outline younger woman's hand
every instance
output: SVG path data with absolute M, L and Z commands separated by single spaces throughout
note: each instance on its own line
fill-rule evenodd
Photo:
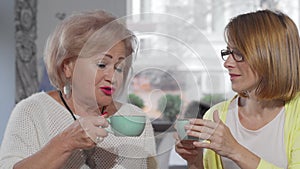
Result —
M 187 161 L 189 165 L 195 165 L 201 168 L 200 166 L 202 166 L 203 152 L 202 148 L 198 148 L 192 144 L 197 141 L 193 140 L 180 140 L 178 135 L 176 132 L 174 135 L 175 140 L 176 138 L 175 150 L 181 157 Z
M 193 142 L 194 146 L 203 148 L 207 148 L 212 150 L 216 152 L 217 154 L 230 158 L 233 152 L 240 146 L 239 144 L 232 135 L 230 130 L 220 119 L 218 113 L 218 111 L 214 111 L 216 112 L 213 112 L 213 121 L 209 120 L 197 119 L 192 120 L 191 123 L 194 124 L 186 128 L 190 131 L 188 131 L 188 135 L 197 137 L 209 141 L 199 142 Z

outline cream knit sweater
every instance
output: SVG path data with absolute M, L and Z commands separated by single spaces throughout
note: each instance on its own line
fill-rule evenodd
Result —
M 0 169 L 12 169 L 14 164 L 23 159 L 33 154 L 42 148 L 47 142 L 74 122 L 73 118 L 66 108 L 61 105 L 44 92 L 41 92 L 33 95 L 17 104 L 12 113 L 8 123 L 0 150 Z M 96 168 L 101 168 L 105 169 L 114 168 L 122 168 L 131 169 L 140 168 L 142 169 L 147 168 L 147 157 L 156 155 L 153 129 L 149 120 L 148 120 L 144 131 L 140 137 L 116 137 L 113 135 L 109 134 L 95 151 L 92 156 L 93 161 L 95 162 Z M 70 157 L 66 163 L 65 169 L 82 169 L 89 168 L 85 163 L 87 154 L 77 149 Z M 129 104 L 124 104 L 116 114 L 130 114 L 135 113 L 139 114 L 144 112 L 138 108 Z

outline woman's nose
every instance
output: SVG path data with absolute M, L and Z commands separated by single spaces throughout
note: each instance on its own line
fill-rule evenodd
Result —
M 228 69 L 229 68 L 234 67 L 235 63 L 236 63 L 235 60 L 234 60 L 232 55 L 229 55 L 227 59 L 225 61 L 223 65 L 224 67 Z
M 114 67 L 110 67 L 106 69 L 104 73 L 107 80 L 113 81 L 112 80 L 115 72 Z

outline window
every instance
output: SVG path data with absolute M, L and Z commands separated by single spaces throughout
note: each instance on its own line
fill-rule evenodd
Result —
M 230 18 L 239 14 L 259 9 L 268 8 L 279 9 L 287 13 L 299 26 L 299 1 L 277 0 L 183 0 L 180 1 L 168 0 L 160 1 L 156 0 L 128 0 L 128 13 L 127 22 L 136 33 L 141 41 L 140 47 L 140 52 L 134 64 L 134 79 L 129 92 L 133 93 L 139 96 L 144 100 L 145 104 L 144 111 L 152 117 L 156 136 L 159 168 L 171 168 L 179 165 L 183 168 L 186 168 L 186 162 L 179 157 L 174 151 L 171 151 L 175 141 L 172 137 L 172 122 L 168 123 L 168 115 L 172 112 L 184 114 L 188 108 L 189 104 L 195 101 L 206 102 L 211 105 L 230 97 L 234 94 L 231 90 L 231 84 L 227 73 L 223 67 L 223 62 L 220 56 L 220 50 L 226 47 L 223 37 L 223 31 Z M 180 99 L 180 108 L 176 107 L 178 103 L 177 95 Z M 167 152 L 171 153 L 170 158 L 168 163 L 166 163 L 168 156 Z M 164 110 L 159 105 L 165 104 Z M 171 104 L 166 102 L 167 99 L 171 100 Z
M 140 47 L 140 52 L 136 60 L 134 72 L 138 81 L 143 81 L 142 86 L 147 86 L 148 93 L 144 91 L 144 95 L 148 96 L 159 91 L 159 93 L 164 95 L 177 93 L 180 97 L 182 101 L 181 108 L 182 113 L 188 103 L 194 100 L 201 100 L 204 95 L 211 94 L 223 94 L 224 98 L 232 96 L 230 81 L 223 67 L 223 63 L 218 52 L 226 46 L 223 37 L 223 31 L 230 18 L 239 14 L 264 8 L 277 9 L 287 13 L 299 26 L 299 1 L 277 0 L 232 0 L 228 1 L 222 0 L 186 0 L 180 1 L 166 0 L 162 1 L 148 0 L 128 0 L 128 17 L 127 22 L 137 34 L 141 42 Z M 145 105 L 151 104 L 151 110 L 155 109 L 153 102 L 158 102 L 158 98 L 154 97 L 155 100 L 145 101 Z M 158 116 L 156 112 L 147 111 L 156 115 L 153 117 L 162 118 L 164 116 Z M 174 84 L 174 82 L 177 86 L 176 90 L 170 90 Z M 130 90 L 134 93 L 139 94 L 137 90 Z M 172 77 L 173 81 L 164 75 Z M 160 87 L 155 86 L 156 82 Z M 212 85 L 217 83 L 219 85 Z

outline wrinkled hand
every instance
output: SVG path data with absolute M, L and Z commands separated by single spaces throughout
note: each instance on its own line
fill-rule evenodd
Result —
M 82 117 L 77 120 L 66 129 L 63 131 L 62 135 L 63 135 L 65 140 L 64 140 L 70 148 L 71 150 L 78 149 L 87 149 L 92 148 L 96 146 L 97 142 L 102 141 L 104 137 L 108 136 L 107 135 L 107 133 L 104 128 L 108 126 L 108 122 L 106 121 L 104 117 L 96 116 L 84 116 L 86 117 Z M 102 140 L 99 140 L 99 138 L 102 139 Z
M 181 142 L 177 133 L 176 134 L 175 132 L 174 137 L 176 140 L 176 142 L 175 149 L 178 154 L 190 164 L 192 164 L 196 163 L 200 161 L 201 163 L 202 156 L 202 152 L 203 152 L 202 148 L 198 148 L 192 144 L 197 141 L 193 140 L 182 140 Z
M 188 131 L 188 135 L 200 138 L 209 141 L 199 142 L 194 142 L 193 145 L 200 148 L 206 148 L 210 149 L 214 151 L 218 154 L 222 156 L 229 157 L 233 154 L 235 149 L 236 149 L 240 146 L 239 144 L 234 138 L 231 133 L 229 129 L 220 119 L 218 113 L 218 111 L 214 111 L 213 114 L 213 121 L 209 120 L 197 119 L 192 120 L 191 123 L 192 125 L 187 126 Z
M 107 133 L 105 129 L 102 128 L 108 126 L 108 122 L 102 117 L 98 116 L 99 117 L 93 116 L 91 116 L 87 118 L 79 118 L 78 120 L 81 126 L 84 130 L 87 136 L 97 144 L 103 140 L 103 138 L 107 136 Z M 100 138 L 101 140 L 98 139 Z M 94 119 L 95 118 L 97 119 Z

